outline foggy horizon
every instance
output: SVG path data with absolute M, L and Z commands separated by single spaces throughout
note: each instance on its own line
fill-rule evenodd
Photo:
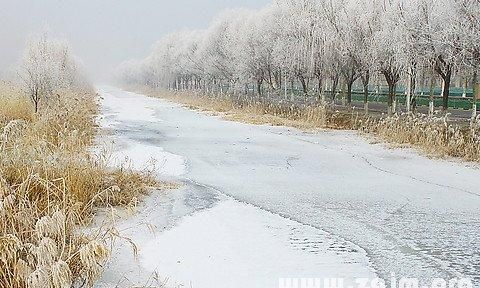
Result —
M 173 1 L 160 1 L 148 0 L 137 2 L 122 0 L 118 1 L 110 0 L 97 1 L 91 0 L 79 2 L 71 0 L 65 1 L 56 0 L 36 1 L 2 1 L 0 16 L 0 74 L 13 70 L 21 57 L 26 43 L 30 37 L 40 34 L 45 33 L 52 38 L 60 38 L 68 41 L 73 51 L 81 60 L 89 78 L 98 83 L 108 81 L 113 69 L 123 61 L 131 59 L 144 58 L 150 51 L 153 45 L 165 35 L 176 30 L 189 29 L 205 29 L 219 12 L 227 9 L 240 7 L 251 8 L 261 8 L 270 2 L 266 0 L 257 1 L 253 0 L 228 0 L 224 1 L 206 0 L 193 1 L 187 0 Z

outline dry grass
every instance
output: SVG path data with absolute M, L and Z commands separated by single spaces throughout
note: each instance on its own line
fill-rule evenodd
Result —
M 90 286 L 100 274 L 102 265 L 108 256 L 107 239 L 110 234 L 106 231 L 89 235 L 79 232 L 78 226 L 88 223 L 98 206 L 125 205 L 135 202 L 138 197 L 147 191 L 147 185 L 157 185 L 152 177 L 120 168 L 115 170 L 109 169 L 101 158 L 96 158 L 90 155 L 87 150 L 92 141 L 96 131 L 94 117 L 97 112 L 96 100 L 91 92 L 58 91 L 55 97 L 46 102 L 39 114 L 34 115 L 30 103 L 20 91 L 2 83 L 0 90 L 0 214 L 2 220 L 0 224 L 0 287 L 45 287 L 66 288 L 78 284 Z
M 466 125 L 462 126 L 449 123 L 448 119 L 448 115 L 440 118 L 423 115 L 405 114 L 380 119 L 368 118 L 359 122 L 359 129 L 364 132 L 371 133 L 377 136 L 381 139 L 390 143 L 415 147 L 431 156 L 440 157 L 455 157 L 464 159 L 468 161 L 473 161 L 480 162 L 480 118 L 471 126 Z
M 348 113 L 335 112 L 329 111 L 324 105 L 303 106 L 284 104 L 276 104 L 263 102 L 255 99 L 241 98 L 232 98 L 225 95 L 205 95 L 193 92 L 181 92 L 161 91 L 143 88 L 139 89 L 135 90 L 147 95 L 170 100 L 184 105 L 191 108 L 219 113 L 224 119 L 258 125 L 266 124 L 276 126 L 287 126 L 302 129 L 329 128 L 340 129 L 338 128 L 346 129 L 352 125 L 352 115 Z
M 7 123 L 11 120 L 18 119 L 28 121 L 32 121 L 34 118 L 34 110 L 32 106 L 27 97 L 24 97 L 22 91 L 14 86 L 2 81 L 0 83 L 0 105 L 1 109 L 0 118 L 0 125 Z

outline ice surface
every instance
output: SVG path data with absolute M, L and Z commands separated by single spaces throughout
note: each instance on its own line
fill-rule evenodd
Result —
M 476 166 L 449 160 L 432 160 L 407 149 L 389 149 L 381 144 L 371 145 L 368 140 L 351 131 L 321 131 L 317 133 L 307 133 L 284 127 L 257 126 L 227 121 L 183 108 L 176 104 L 104 87 L 100 92 L 103 97 L 103 112 L 114 130 L 115 147 L 142 164 L 148 157 L 135 158 L 144 151 L 151 155 L 158 155 L 158 161 L 170 162 L 163 171 L 185 182 L 188 196 L 167 205 L 169 211 L 178 211 L 179 207 L 190 207 L 185 213 L 164 225 L 169 232 L 160 232 L 158 236 L 140 241 L 142 249 L 150 249 L 148 255 L 140 257 L 138 268 L 146 273 L 156 267 L 179 282 L 205 283 L 196 268 L 206 254 L 215 254 L 214 246 L 223 252 L 229 244 L 237 251 L 239 244 L 227 235 L 253 239 L 251 233 L 260 233 L 266 240 L 244 248 L 245 252 L 264 255 L 270 246 L 292 257 L 290 264 L 302 258 L 315 267 L 315 255 L 306 250 L 299 254 L 289 252 L 291 245 L 283 238 L 286 227 L 295 223 L 313 229 L 308 235 L 324 235 L 328 241 L 346 242 L 346 247 L 358 247 L 358 253 L 351 253 L 352 261 L 364 265 L 365 272 L 374 270 L 382 277 L 389 277 L 392 271 L 398 276 L 416 277 L 426 281 L 436 277 L 470 276 L 479 280 L 480 274 L 480 188 L 480 173 Z M 229 254 L 231 272 L 246 270 L 248 257 Z M 205 269 L 213 279 L 225 277 L 219 263 L 205 260 Z M 219 200 L 211 203 L 203 198 L 205 187 L 212 189 Z M 211 235 L 195 236 L 200 222 L 212 229 Z M 264 259 L 263 266 L 278 269 L 277 277 L 285 277 L 283 270 Z M 212 236 L 225 237 L 225 242 L 209 245 Z M 279 227 L 279 237 L 273 237 L 268 226 Z M 226 287 L 219 281 L 213 281 L 209 287 Z M 251 285 L 269 279 L 259 277 L 251 280 Z M 166 245 L 153 254 L 155 243 Z M 217 223 L 221 215 L 229 220 L 225 223 Z M 271 221 L 272 225 L 259 224 L 260 219 Z M 291 277 L 302 276 L 293 268 Z M 311 277 L 322 275 L 319 269 Z M 198 263 L 187 267 L 181 263 Z M 169 265 L 179 259 L 180 265 Z M 238 225 L 244 217 L 247 223 Z M 145 237 L 135 232 L 134 237 Z M 193 248 L 201 249 L 194 254 Z M 116 276 L 109 274 L 110 281 Z
M 167 152 L 160 146 L 151 139 L 142 137 L 148 123 L 157 123 L 163 121 L 154 115 L 155 111 L 151 107 L 155 107 L 155 102 L 150 98 L 138 103 L 136 97 L 125 98 L 120 100 L 105 92 L 102 96 L 102 114 L 98 122 L 103 129 L 113 131 L 109 137 L 103 137 L 98 141 L 103 148 L 109 151 L 110 165 L 115 166 L 127 164 L 130 167 L 137 170 L 152 169 L 164 176 L 179 176 L 185 173 L 186 166 L 184 157 Z M 138 137 L 132 137 L 135 132 Z M 128 137 L 124 137 L 127 133 Z

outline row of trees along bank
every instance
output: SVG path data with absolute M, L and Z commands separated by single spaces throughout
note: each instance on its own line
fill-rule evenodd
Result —
M 388 100 L 389 114 L 394 112 L 396 88 L 400 85 L 407 87 L 407 110 L 413 110 L 420 85 L 427 86 L 431 93 L 430 111 L 433 112 L 433 92 L 437 81 L 441 82 L 441 93 L 443 109 L 447 110 L 452 82 L 458 78 L 472 89 L 478 81 L 478 69 L 480 62 L 480 2 L 476 0 L 386 0 L 274 0 L 271 4 L 260 10 L 237 9 L 226 11 L 219 15 L 206 30 L 178 31 L 166 36 L 159 41 L 149 56 L 139 61 L 127 61 L 120 66 L 116 77 L 125 85 L 144 85 L 154 88 L 203 90 L 207 92 L 217 91 L 233 94 L 245 93 L 247 85 L 254 85 L 256 93 L 261 94 L 267 91 L 280 95 L 297 82 L 306 96 L 314 90 L 319 100 L 325 101 L 326 97 L 334 98 L 340 88 L 345 91 L 347 104 L 351 103 L 354 83 L 364 87 L 365 108 L 368 109 L 369 88 L 373 81 L 386 84 L 388 88 Z

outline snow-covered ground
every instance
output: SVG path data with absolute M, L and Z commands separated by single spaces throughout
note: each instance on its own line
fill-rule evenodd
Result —
M 317 133 L 307 133 L 284 127 L 257 126 L 227 121 L 183 108 L 176 104 L 107 87 L 101 88 L 103 118 L 100 123 L 105 130 L 113 132 L 107 139 L 114 140 L 112 148 L 117 159 L 130 158 L 135 168 L 145 167 L 154 157 L 160 178 L 177 180 L 184 184 L 180 190 L 154 194 L 146 199 L 138 214 L 119 223 L 119 229 L 139 246 L 139 255 L 137 261 L 132 258 L 127 244 L 118 243 L 99 287 L 129 287 L 169 279 L 167 283 L 195 287 L 278 287 L 278 277 L 370 277 L 376 276 L 388 278 L 392 272 L 399 276 L 416 277 L 427 280 L 437 277 L 449 278 L 457 276 L 480 277 L 480 170 L 466 164 L 429 159 L 409 150 L 390 150 L 379 144 L 374 145 L 351 131 L 321 131 Z

